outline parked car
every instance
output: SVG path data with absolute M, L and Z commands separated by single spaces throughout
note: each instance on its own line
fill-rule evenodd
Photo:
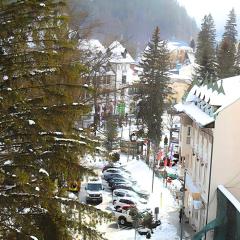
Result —
M 114 208 L 117 209 L 121 208 L 125 206 L 137 207 L 137 205 L 136 201 L 133 200 L 135 199 L 129 198 L 121 198 L 117 200 L 116 200 L 113 205 L 114 205 Z
M 120 208 L 118 210 L 114 211 L 113 212 L 114 217 L 120 225 L 125 225 L 127 223 L 133 223 L 134 220 L 133 219 L 131 213 L 131 209 L 127 208 L 129 209 L 125 210 Z
M 130 175 L 123 171 L 118 169 L 112 168 L 110 168 L 103 172 L 103 176 L 105 180 L 108 176 L 108 175 L 117 174 L 121 175 L 127 179 L 132 179 L 132 177 Z
M 147 200 L 144 198 L 138 197 L 140 196 L 136 193 L 132 191 L 124 189 L 117 189 L 113 191 L 113 199 L 112 197 L 113 202 L 119 199 L 119 198 L 128 197 L 136 199 L 138 201 L 143 204 L 147 204 Z
M 118 189 L 123 189 L 130 190 L 138 194 L 138 196 L 142 197 L 143 198 L 148 199 L 149 197 L 149 193 L 146 191 L 139 188 L 138 186 L 126 184 L 124 184 L 116 186 L 113 190 Z
M 92 202 L 102 202 L 102 190 L 104 189 L 101 181 L 99 180 L 91 179 L 87 184 L 85 188 L 86 192 L 86 201 L 87 203 Z
M 126 177 L 121 174 L 115 173 L 110 173 L 112 174 L 105 175 L 104 178 L 107 182 L 108 181 L 113 178 L 117 178 L 128 179 Z
M 102 172 L 103 172 L 108 169 L 111 168 L 118 168 L 116 169 L 122 168 L 121 164 L 117 163 L 112 163 L 105 165 L 102 170 Z
M 115 211 L 113 211 L 113 214 L 115 218 L 120 225 L 124 225 L 128 223 L 132 224 L 134 221 L 134 214 L 135 216 L 137 212 L 138 214 L 138 223 L 141 224 L 143 220 L 145 214 L 149 212 L 149 210 L 138 211 L 136 208 L 132 207 L 127 207 L 129 208 L 123 207 L 121 208 L 119 208 Z
M 129 180 L 122 178 L 113 178 L 108 181 L 109 187 L 111 187 L 115 184 L 113 183 L 120 183 L 127 184 L 131 185 L 132 184 Z

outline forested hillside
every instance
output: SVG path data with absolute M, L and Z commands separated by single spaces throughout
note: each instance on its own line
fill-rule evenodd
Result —
M 76 12 L 85 11 L 89 13 L 89 20 L 97 21 L 100 25 L 94 32 L 94 36 L 105 42 L 117 37 L 128 41 L 130 45 L 141 47 L 148 41 L 154 28 L 158 25 L 160 28 L 162 38 L 173 40 L 183 40 L 187 42 L 190 42 L 191 37 L 195 37 L 197 32 L 197 27 L 195 21 L 187 15 L 185 8 L 181 7 L 176 0 L 72 0 L 72 7 Z

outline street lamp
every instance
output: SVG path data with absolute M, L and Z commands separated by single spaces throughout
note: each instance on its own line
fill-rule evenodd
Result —
M 182 209 L 182 218 L 184 214 L 184 207 L 185 193 L 186 179 L 187 169 L 184 169 L 184 179 L 182 191 L 183 191 L 182 202 L 181 211 Z M 184 239 L 183 238 L 183 220 L 182 222 L 183 218 L 181 221 L 181 229 L 180 240 Z

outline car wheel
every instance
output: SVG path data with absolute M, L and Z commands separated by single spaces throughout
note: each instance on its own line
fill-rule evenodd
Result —
M 120 217 L 118 220 L 118 223 L 121 225 L 125 225 L 126 223 L 126 219 L 124 217 Z
M 117 211 L 120 207 L 121 206 L 115 206 L 115 208 Z

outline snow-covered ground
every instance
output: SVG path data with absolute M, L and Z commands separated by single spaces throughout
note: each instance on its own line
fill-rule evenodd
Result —
M 137 181 L 138 185 L 140 185 L 142 189 L 148 191 L 150 195 L 147 207 L 153 209 L 153 213 L 155 207 L 159 207 L 160 212 L 159 217 L 161 220 L 162 224 L 154 230 L 154 232 L 151 237 L 151 239 L 158 240 L 180 240 L 181 230 L 181 226 L 179 222 L 178 213 L 180 208 L 179 203 L 175 200 L 170 191 L 170 188 L 165 186 L 162 180 L 155 176 L 154 181 L 153 193 L 152 190 L 152 169 L 149 168 L 143 160 L 137 160 L 129 158 L 125 154 L 121 154 L 120 163 L 131 173 L 133 178 Z M 146 239 L 146 236 L 142 235 L 142 236 L 137 233 L 135 239 L 135 229 L 128 227 L 120 227 L 114 222 L 113 222 L 99 226 L 98 230 L 104 233 L 106 238 L 110 240 L 137 240 Z M 112 200 L 111 193 L 106 184 L 104 185 L 105 189 L 103 195 L 103 203 L 97 206 L 99 208 L 106 211 L 111 211 L 111 204 Z M 191 239 L 190 236 L 194 234 L 189 225 L 184 223 L 183 226 L 183 239 Z M 83 185 L 80 199 L 84 202 L 84 185 Z M 102 163 L 98 163 L 99 168 Z

